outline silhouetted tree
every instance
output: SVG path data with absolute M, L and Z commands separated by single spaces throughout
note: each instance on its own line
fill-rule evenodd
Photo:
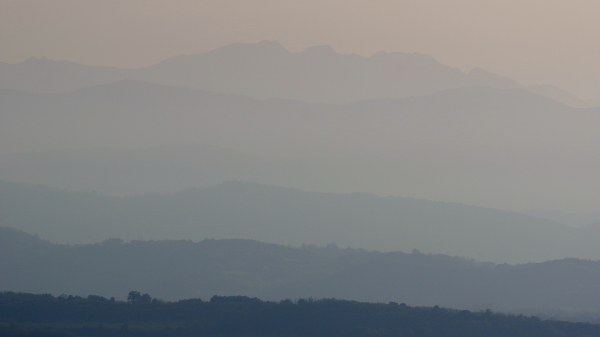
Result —
M 139 299 L 139 303 L 151 303 L 152 299 L 150 295 L 148 294 L 143 294 Z
M 130 303 L 135 304 L 139 302 L 142 296 L 139 291 L 130 291 L 128 295 L 127 300 Z
M 150 295 L 148 294 L 141 294 L 140 292 L 136 291 L 130 291 L 127 298 L 127 301 L 132 304 L 145 303 L 151 303 L 152 299 Z

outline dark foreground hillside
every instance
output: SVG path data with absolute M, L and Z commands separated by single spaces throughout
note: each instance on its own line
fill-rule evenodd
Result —
M 568 259 L 518 265 L 485 263 L 458 257 L 424 254 L 415 250 L 411 253 L 395 252 L 386 253 L 353 249 L 341 249 L 332 244 L 325 247 L 307 246 L 297 248 L 246 240 L 160 241 L 133 241 L 127 244 L 115 238 L 99 244 L 81 245 L 55 245 L 13 229 L 0 228 L 0 291 L 80 295 L 84 297 L 93 294 L 124 299 L 128 291 L 135 289 L 165 300 L 177 300 L 187 298 L 209 298 L 214 295 L 242 295 L 276 301 L 288 298 L 341 298 L 351 300 L 374 302 L 394 301 L 411 305 L 441 306 L 474 310 L 487 309 L 539 315 L 545 317 L 568 318 L 564 313 L 551 314 L 554 309 L 594 313 L 591 317 L 578 317 L 574 319 L 595 322 L 600 305 L 600 261 Z
M 542 320 L 536 317 L 530 317 L 495 314 L 490 311 L 475 312 L 429 307 L 412 307 L 392 302 L 388 304 L 378 304 L 330 299 L 269 302 L 243 296 L 225 297 L 214 296 L 207 302 L 197 299 L 183 300 L 167 303 L 152 300 L 149 296 L 131 292 L 129 302 L 122 302 L 97 296 L 82 297 L 41 295 L 5 292 L 0 294 L 0 335 L 7 337 L 18 336 L 249 336 L 342 336 L 346 337 L 371 336 L 465 336 L 524 336 L 571 336 L 600 336 L 600 325 Z

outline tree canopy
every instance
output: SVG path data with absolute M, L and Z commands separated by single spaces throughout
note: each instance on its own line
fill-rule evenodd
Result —
M 83 297 L 62 295 L 57 297 L 48 294 L 40 295 L 8 292 L 0 293 L 0 336 L 221 336 L 335 336 L 348 337 L 371 336 L 375 337 L 414 336 L 448 337 L 455 336 L 600 336 L 600 325 L 544 320 L 538 318 L 494 313 L 489 310 L 478 312 L 431 307 L 411 307 L 401 303 L 369 303 L 332 299 L 304 299 L 273 302 L 242 296 L 213 296 L 209 301 L 190 299 L 171 302 L 139 300 L 145 296 L 136 291 L 130 291 L 128 302 L 96 296 Z

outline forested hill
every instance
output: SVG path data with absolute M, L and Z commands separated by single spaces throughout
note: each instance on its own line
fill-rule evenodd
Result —
M 398 197 L 382 197 L 362 193 L 342 194 L 307 192 L 286 188 L 251 183 L 231 182 L 169 194 L 141 195 L 123 198 L 107 197 L 87 192 L 69 192 L 37 185 L 27 185 L 0 181 L 0 226 L 19 229 L 55 243 L 95 243 L 110 238 L 154 240 L 173 239 L 189 239 L 197 241 L 207 238 L 224 239 L 250 239 L 286 245 L 316 244 L 322 246 L 334 242 L 340 246 L 385 251 L 409 251 L 417 249 L 424 253 L 445 254 L 502 263 L 540 262 L 568 257 L 600 259 L 600 232 L 598 227 L 576 229 L 514 212 L 456 204 Z
M 66 245 L 53 245 L 12 229 L 0 228 L 0 291 L 15 291 L 40 293 L 114 296 L 121 300 L 132 288 L 166 300 L 176 300 L 184 298 L 209 298 L 214 295 L 246 295 L 268 300 L 279 300 L 287 298 L 332 298 L 376 302 L 394 301 L 411 305 L 437 305 L 456 308 L 505 310 L 520 313 L 544 313 L 551 309 L 588 310 L 600 310 L 600 262 L 570 259 L 520 265 L 498 265 L 444 255 L 430 255 L 414 251 L 410 253 L 395 252 L 387 253 L 354 249 L 341 249 L 332 244 L 325 247 L 307 246 L 296 248 L 245 240 L 161 241 L 134 241 L 126 244 L 116 238 L 97 244 L 72 246 Z M 13 241 L 14 237 L 30 237 Z M 7 254 L 14 250 L 20 254 Z
M 510 316 L 485 311 L 479 312 L 462 311 L 432 307 L 411 307 L 398 303 L 380 304 L 364 303 L 331 299 L 314 301 L 301 299 L 297 301 L 265 302 L 255 298 L 213 296 L 208 303 L 198 299 L 183 300 L 173 303 L 165 303 L 157 301 L 140 302 L 136 296 L 131 296 L 132 302 L 120 302 L 92 295 L 86 299 L 69 296 L 56 298 L 50 295 L 0 293 L 0 334 L 5 337 L 20 336 L 141 336 L 340 336 L 348 337 L 371 336 L 425 336 L 436 337 L 464 336 L 493 337 L 514 336 L 571 336 L 600 336 L 600 325 L 554 321 L 543 321 L 536 317 Z

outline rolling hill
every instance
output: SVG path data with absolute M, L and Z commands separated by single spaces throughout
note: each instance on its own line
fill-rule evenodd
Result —
M 342 247 L 351 247 L 387 251 L 409 251 L 417 249 L 425 253 L 446 254 L 502 263 L 540 262 L 568 257 L 600 259 L 600 249 L 597 244 L 600 227 L 572 228 L 550 221 L 527 216 L 520 213 L 457 204 L 398 197 L 383 197 L 362 193 L 341 194 L 306 192 L 287 188 L 239 182 L 231 182 L 173 193 L 138 195 L 124 198 L 108 197 L 89 192 L 71 192 L 41 186 L 2 182 L 0 186 L 0 226 L 15 228 L 60 243 L 92 243 L 115 237 L 127 240 L 137 238 L 162 240 L 167 239 L 250 239 L 286 245 L 299 246 L 303 244 L 325 245 L 334 242 Z
M 27 234 L 8 228 L 0 228 L 0 240 L 7 244 L 0 247 L 2 251 L 17 249 L 29 253 L 16 255 L 1 255 L 0 290 L 40 293 L 113 296 L 121 299 L 133 289 L 167 300 L 190 298 L 208 299 L 214 295 L 237 295 L 254 296 L 267 300 L 280 300 L 288 298 L 337 298 L 373 302 L 396 302 L 419 306 L 438 306 L 476 310 L 492 309 L 507 312 L 544 314 L 548 318 L 553 310 L 564 309 L 562 314 L 598 310 L 600 295 L 597 279 L 600 272 L 600 263 L 587 260 L 568 259 L 518 265 L 483 263 L 458 257 L 424 254 L 415 250 L 411 253 L 366 251 L 357 249 L 341 249 L 331 244 L 325 247 L 308 246 L 294 248 L 248 240 L 158 241 L 132 241 L 126 244 L 117 239 L 111 239 L 99 244 L 68 246 L 53 245 L 33 237 L 26 240 L 12 241 Z
M 551 209 L 572 212 L 595 212 L 599 201 L 597 173 L 600 166 L 598 153 L 600 110 L 572 108 L 520 89 L 497 89 L 486 87 L 461 88 L 413 98 L 373 100 L 341 105 L 317 104 L 277 99 L 260 101 L 237 95 L 217 93 L 131 81 L 122 81 L 58 95 L 6 90 L 0 92 L 0 178 L 30 183 L 42 183 L 61 188 L 101 190 L 110 195 L 168 191 L 238 179 L 327 192 L 363 191 L 386 195 L 401 195 L 514 210 Z M 147 180 L 142 173 L 131 179 L 127 178 L 133 166 L 149 173 Z M 94 172 L 99 178 L 78 182 L 77 177 L 87 177 Z M 189 184 L 175 179 L 180 173 L 188 179 Z M 204 144 L 193 151 L 195 144 Z

